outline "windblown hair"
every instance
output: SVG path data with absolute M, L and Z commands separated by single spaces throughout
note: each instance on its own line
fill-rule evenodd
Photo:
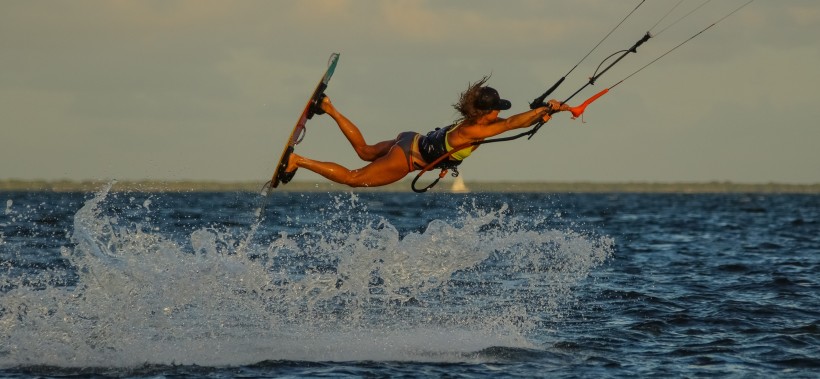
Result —
M 481 110 L 476 108 L 475 104 L 481 89 L 485 83 L 489 80 L 489 76 L 485 76 L 480 80 L 474 83 L 470 84 L 468 88 L 463 92 L 460 95 L 459 101 L 452 106 L 460 113 L 461 117 L 455 123 L 466 122 L 471 122 L 476 120 L 482 116 L 491 112 L 491 110 Z

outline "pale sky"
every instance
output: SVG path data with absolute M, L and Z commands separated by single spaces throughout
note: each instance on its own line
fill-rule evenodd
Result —
M 286 138 L 333 51 L 342 55 L 327 93 L 338 108 L 359 126 L 370 143 L 392 138 L 402 131 L 426 132 L 457 118 L 451 105 L 468 84 L 492 73 L 489 83 L 514 105 L 501 116 L 528 110 L 528 103 L 568 71 L 640 1 L 459 0 L 455 1 L 296 0 L 292 1 L 83 1 L 1 0 L 0 13 L 0 179 L 71 179 L 264 181 L 270 178 Z M 820 183 L 820 1 L 787 1 L 757 0 L 620 85 L 586 109 L 585 123 L 560 113 L 532 139 L 483 146 L 460 167 L 468 181 L 706 181 Z M 656 36 L 572 100 L 573 105 L 611 85 L 731 11 L 747 0 L 715 0 Z M 569 76 L 553 97 L 562 100 L 582 86 L 603 58 L 633 44 L 676 4 L 677 0 L 649 0 Z M 305 140 L 296 150 L 306 156 L 354 167 L 362 165 L 331 119 L 326 116 L 311 120 Z M 658 32 L 703 2 L 686 0 L 651 31 Z M 296 180 L 321 180 L 301 169 Z

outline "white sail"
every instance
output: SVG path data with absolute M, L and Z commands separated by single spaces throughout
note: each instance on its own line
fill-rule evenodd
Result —
M 456 177 L 451 187 L 451 192 L 456 193 L 465 193 L 469 192 L 469 190 L 465 184 L 464 180 L 462 176 L 457 176 L 459 177 Z

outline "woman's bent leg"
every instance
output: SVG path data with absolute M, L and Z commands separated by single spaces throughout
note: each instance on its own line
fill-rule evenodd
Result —
M 385 155 L 395 143 L 395 140 L 383 141 L 373 145 L 368 145 L 358 127 L 343 115 L 335 108 L 326 96 L 322 102 L 321 107 L 337 124 L 342 132 L 351 144 L 357 154 L 362 160 L 371 162 Z
M 304 168 L 317 173 L 332 181 L 354 187 L 371 187 L 387 185 L 403 178 L 410 172 L 404 152 L 398 148 L 394 148 L 381 158 L 360 169 L 350 170 L 336 163 L 317 161 L 293 154 L 288 165 L 288 173 L 297 167 Z

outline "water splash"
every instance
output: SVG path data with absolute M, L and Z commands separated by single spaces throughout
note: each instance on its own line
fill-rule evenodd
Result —
M 575 286 L 612 253 L 612 240 L 568 230 L 545 229 L 546 220 L 521 220 L 509 216 L 506 206 L 490 211 L 464 205 L 456 221 L 431 220 L 424 230 L 403 235 L 388 220 L 372 217 L 356 195 L 339 195 L 313 219 L 322 220 L 296 233 L 279 232 L 267 241 L 257 237 L 262 219 L 243 232 L 210 227 L 193 230 L 183 240 L 176 231 L 158 230 L 147 218 L 128 221 L 119 213 L 106 207 L 110 184 L 95 195 L 75 214 L 70 246 L 60 249 L 78 279 L 74 286 L 49 284 L 49 274 L 8 284 L 0 299 L 0 367 L 27 365 L 129 367 L 145 364 L 241 365 L 267 360 L 389 360 L 462 361 L 491 346 L 533 348 L 526 336 L 543 321 L 561 316 Z M 156 212 L 159 205 L 147 200 L 140 207 L 146 212 Z

